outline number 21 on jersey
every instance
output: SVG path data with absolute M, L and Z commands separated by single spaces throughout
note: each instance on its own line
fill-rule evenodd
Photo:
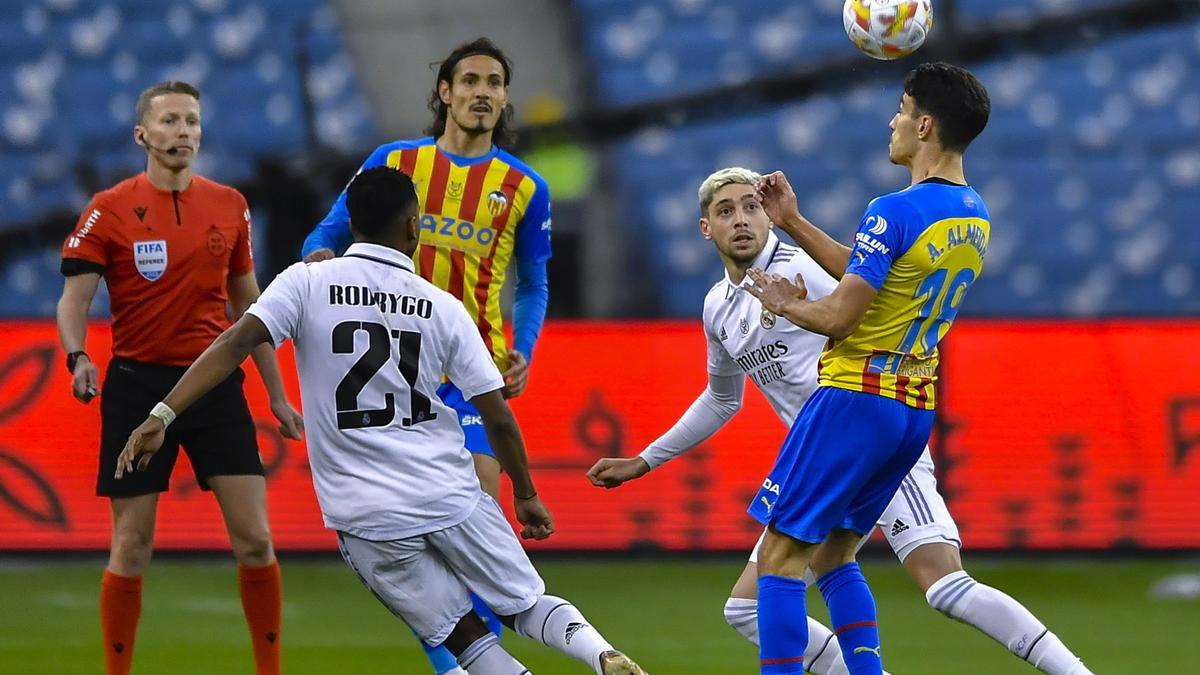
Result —
M 410 416 L 402 418 L 401 425 L 407 427 L 436 419 L 438 413 L 432 412 L 430 398 L 416 389 L 422 337 L 420 333 L 413 331 L 389 330 L 384 324 L 364 321 L 344 321 L 335 326 L 332 333 L 332 353 L 337 354 L 354 354 L 355 335 L 361 330 L 368 335 L 367 349 L 351 367 L 335 389 L 338 428 L 342 430 L 386 426 L 395 418 L 395 392 L 385 391 L 383 406 L 379 408 L 359 408 L 359 396 L 378 372 L 391 358 L 391 339 L 398 341 L 398 360 L 395 364 L 409 388 Z

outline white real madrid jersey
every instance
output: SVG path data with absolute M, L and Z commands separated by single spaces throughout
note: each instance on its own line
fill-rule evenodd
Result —
M 728 376 L 744 373 L 762 392 L 779 417 L 790 426 L 817 384 L 817 364 L 827 338 L 807 331 L 763 308 L 759 300 L 741 287 L 752 282 L 747 276 L 741 285 L 734 285 L 727 275 L 713 286 L 705 298 L 703 316 L 707 340 L 708 370 L 713 375 Z M 804 279 L 811 301 L 829 295 L 838 283 L 801 249 L 783 243 L 770 231 L 766 246 L 752 266 L 792 279 L 799 273 Z
M 503 387 L 502 378 L 462 303 L 413 273 L 413 260 L 396 250 L 375 244 L 355 243 L 339 258 L 311 264 L 296 263 L 279 275 L 247 311 L 265 323 L 276 346 L 289 338 L 294 342 L 301 387 L 307 446 L 313 481 L 326 526 L 366 539 L 391 541 L 457 525 L 470 513 L 481 493 L 456 413 L 436 396 L 444 373 L 462 390 L 465 399 Z

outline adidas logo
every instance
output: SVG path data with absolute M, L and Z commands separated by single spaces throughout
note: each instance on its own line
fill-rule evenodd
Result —
M 569 645 L 574 634 L 584 627 L 587 624 L 576 622 L 572 622 L 567 625 L 565 632 L 565 642 Z
M 719 333 L 719 341 L 726 341 L 728 338 L 728 334 L 724 326 L 722 326 Z
M 896 519 L 891 529 L 891 536 L 895 536 L 909 529 L 909 526 L 899 519 Z

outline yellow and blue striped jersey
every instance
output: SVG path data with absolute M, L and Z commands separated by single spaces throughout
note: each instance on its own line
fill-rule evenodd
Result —
M 990 235 L 990 218 L 981 197 L 970 187 L 932 178 L 895 193 L 879 197 L 870 203 L 857 231 L 846 273 L 860 275 L 878 291 L 857 329 L 847 339 L 829 342 L 819 362 L 819 385 L 874 394 L 894 399 L 919 409 L 934 409 L 938 344 L 948 331 L 970 287 L 980 274 Z

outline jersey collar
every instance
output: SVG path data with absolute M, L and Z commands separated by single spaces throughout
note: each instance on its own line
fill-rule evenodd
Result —
M 766 243 L 763 249 L 753 263 L 752 267 L 764 270 L 769 266 L 781 244 L 773 229 L 768 230 Z M 734 284 L 729 276 L 728 270 L 726 270 L 724 279 L 726 288 L 725 298 L 730 299 L 740 286 L 747 285 L 750 281 L 748 277 L 744 278 L 741 285 Z
M 355 257 L 369 260 L 379 263 L 401 268 L 409 272 L 414 272 L 415 265 L 412 259 L 397 249 L 372 243 L 356 242 L 348 247 L 342 257 Z

